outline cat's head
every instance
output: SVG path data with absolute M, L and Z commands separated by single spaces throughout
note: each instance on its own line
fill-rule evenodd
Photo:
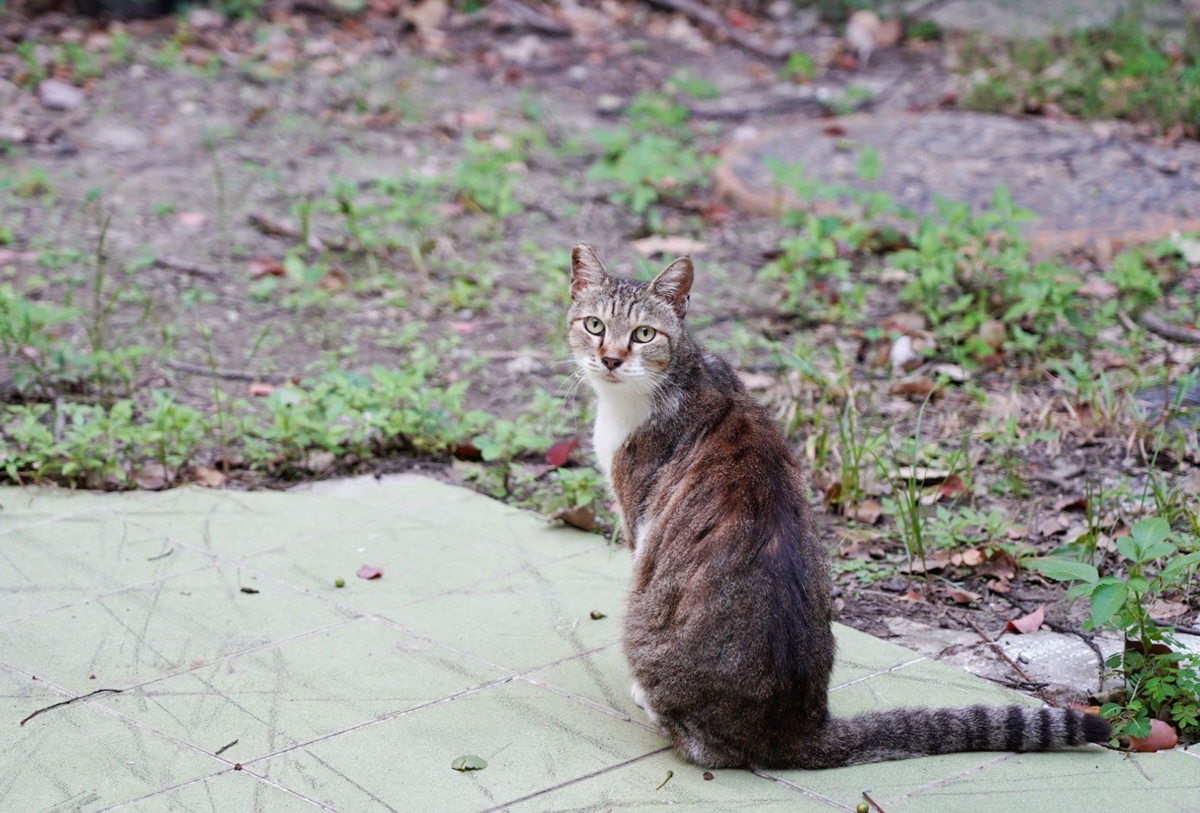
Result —
M 694 274 L 690 258 L 675 259 L 649 283 L 610 277 L 593 248 L 584 244 L 573 248 L 570 290 L 572 303 L 568 313 L 569 342 L 576 363 L 595 387 L 626 387 L 647 393 L 653 392 L 664 378 L 674 355 L 685 340 L 684 318 Z

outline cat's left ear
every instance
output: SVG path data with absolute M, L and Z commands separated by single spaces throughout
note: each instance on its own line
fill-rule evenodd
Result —
M 654 280 L 650 283 L 649 290 L 672 305 L 677 315 L 682 318 L 688 310 L 690 289 L 693 281 L 694 271 L 691 259 L 686 256 L 675 260 L 656 276 Z

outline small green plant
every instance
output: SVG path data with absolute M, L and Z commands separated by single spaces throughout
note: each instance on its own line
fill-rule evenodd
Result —
M 1055 580 L 1075 582 L 1066 595 L 1070 599 L 1087 597 L 1089 604 L 1089 616 L 1084 630 L 1106 628 L 1122 633 L 1127 645 L 1105 663 L 1125 680 L 1125 701 L 1106 703 L 1100 712 L 1114 724 L 1114 735 L 1148 736 L 1151 719 L 1165 714 L 1186 737 L 1200 736 L 1200 657 L 1186 651 L 1175 641 L 1172 628 L 1159 626 L 1151 617 L 1147 606 L 1166 591 L 1188 589 L 1200 561 L 1200 550 L 1184 550 L 1174 541 L 1170 524 L 1159 516 L 1136 521 L 1129 535 L 1116 538 L 1120 568 L 1102 577 L 1093 564 L 1064 557 L 1041 558 L 1028 565 Z

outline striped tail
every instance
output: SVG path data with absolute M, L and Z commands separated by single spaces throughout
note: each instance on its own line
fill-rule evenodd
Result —
M 820 735 L 807 741 L 792 767 L 824 768 L 959 752 L 996 751 L 1030 752 L 1107 742 L 1112 735 L 1108 722 L 1097 716 L 1083 713 L 1073 709 L 987 706 L 928 709 L 901 709 L 863 714 L 852 718 L 830 718 Z

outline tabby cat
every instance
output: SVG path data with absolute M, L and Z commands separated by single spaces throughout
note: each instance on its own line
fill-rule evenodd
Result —
M 803 474 L 777 425 L 745 390 L 730 365 L 692 341 L 684 324 L 694 272 L 690 258 L 676 259 L 649 283 L 611 277 L 589 245 L 573 249 L 568 322 L 573 357 L 598 397 L 593 446 L 620 508 L 624 534 L 633 547 L 633 573 L 622 642 L 634 677 L 633 696 L 649 717 L 693 763 L 706 767 L 821 768 L 963 751 L 1039 751 L 1108 740 L 1111 728 L 1102 718 L 1068 709 L 1005 707 L 885 710 L 845 719 L 829 715 L 828 687 L 834 660 L 831 584 L 827 554 L 813 527 Z

